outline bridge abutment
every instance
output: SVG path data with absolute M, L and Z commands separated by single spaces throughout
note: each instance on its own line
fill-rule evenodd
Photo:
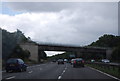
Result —
M 82 57 L 83 54 L 79 51 L 76 52 L 76 57 Z
M 36 45 L 31 43 L 27 43 L 25 44 L 20 44 L 21 48 L 25 50 L 28 50 L 30 53 L 30 57 L 28 58 L 34 61 L 39 62 L 38 57 L 38 45 Z
M 111 57 L 113 50 L 111 49 L 107 49 L 106 52 L 106 59 L 111 59 Z

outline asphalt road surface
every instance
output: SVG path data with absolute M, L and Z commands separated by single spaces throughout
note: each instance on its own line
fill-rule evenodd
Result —
M 6 80 L 15 79 L 107 79 L 111 80 L 109 79 L 115 79 L 111 77 L 97 71 L 91 68 L 86 66 L 83 68 L 84 67 L 78 68 L 73 68 L 71 64 L 67 63 L 58 65 L 59 64 L 51 62 L 49 63 L 42 64 L 31 66 L 28 67 L 26 72 L 17 72 L 9 73 L 3 72 L 2 75 L 2 79 Z

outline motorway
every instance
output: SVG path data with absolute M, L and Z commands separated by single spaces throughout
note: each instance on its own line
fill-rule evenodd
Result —
M 8 80 L 11 79 L 106 79 L 110 80 L 111 79 L 115 79 L 104 74 L 97 71 L 96 70 L 86 66 L 85 67 L 77 68 L 73 68 L 71 64 L 67 63 L 59 65 L 56 63 L 50 62 L 48 63 L 42 64 L 30 66 L 28 67 L 26 72 L 17 72 L 9 73 L 3 72 L 2 75 L 2 79 Z

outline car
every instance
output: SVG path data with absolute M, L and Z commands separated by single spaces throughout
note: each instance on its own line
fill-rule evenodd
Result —
M 22 59 L 16 58 L 11 58 L 7 60 L 5 68 L 6 72 L 10 72 L 17 71 L 21 72 L 22 71 L 26 71 L 27 70 L 27 66 Z
M 109 63 L 111 61 L 107 59 L 102 59 L 101 62 L 105 63 Z
M 84 67 L 84 60 L 81 58 L 76 58 L 78 59 L 74 59 L 73 66 L 74 67 L 79 67 L 77 66 Z
M 54 62 L 56 62 L 56 60 L 51 61 Z
M 95 60 L 93 59 L 91 59 L 91 62 L 95 62 Z
M 60 59 L 56 62 L 58 62 L 58 64 L 64 64 L 64 60 L 62 59 Z
M 73 64 L 75 59 L 71 59 L 71 66 Z
M 67 63 L 69 61 L 67 59 L 63 59 L 65 60 L 63 61 Z

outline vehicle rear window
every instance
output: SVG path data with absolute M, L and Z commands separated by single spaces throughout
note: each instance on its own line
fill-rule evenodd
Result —
M 63 61 L 63 59 L 59 59 L 58 61 Z
M 82 59 L 75 59 L 78 61 L 84 60 Z
M 23 64 L 25 62 L 23 60 L 19 59 L 18 59 L 20 64 Z
M 10 59 L 6 62 L 9 63 L 17 63 L 17 60 L 15 59 Z

